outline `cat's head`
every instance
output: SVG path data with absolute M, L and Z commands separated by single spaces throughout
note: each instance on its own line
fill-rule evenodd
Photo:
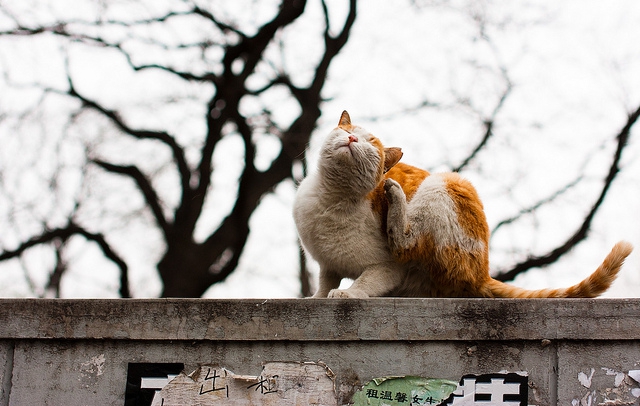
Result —
M 319 169 L 323 172 L 323 176 L 327 177 L 334 183 L 341 184 L 346 188 L 354 192 L 367 193 L 374 189 L 382 179 L 385 172 L 395 165 L 402 156 L 401 148 L 384 148 L 380 140 L 361 127 L 352 125 L 349 115 L 345 110 L 341 116 L 337 127 L 330 133 L 322 147 L 319 165 Z

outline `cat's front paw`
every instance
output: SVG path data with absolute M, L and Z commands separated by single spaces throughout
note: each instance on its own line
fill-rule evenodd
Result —
M 398 182 L 392 179 L 386 179 L 384 185 L 385 194 L 388 202 L 391 204 L 395 201 L 399 201 L 400 199 L 404 199 L 404 193 L 401 187 Z
M 328 297 L 331 298 L 368 298 L 369 296 L 367 293 L 359 289 L 348 289 L 344 290 L 340 289 L 334 289 L 329 292 Z

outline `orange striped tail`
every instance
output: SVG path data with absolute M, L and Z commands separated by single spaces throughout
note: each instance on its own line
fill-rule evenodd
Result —
M 605 292 L 611 285 L 616 278 L 627 256 L 632 252 L 633 248 L 631 244 L 624 241 L 620 241 L 615 245 L 599 267 L 588 277 L 576 285 L 567 288 L 553 289 L 528 290 L 517 287 L 492 279 L 488 283 L 490 291 L 493 297 L 502 298 L 593 298 L 598 296 Z

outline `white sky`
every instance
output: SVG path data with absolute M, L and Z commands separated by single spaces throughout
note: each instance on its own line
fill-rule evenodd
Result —
M 375 133 L 385 144 L 403 147 L 405 162 L 438 172 L 458 163 L 478 141 L 482 130 L 478 122 L 490 115 L 505 84 L 499 68 L 506 67 L 513 90 L 496 119 L 495 135 L 483 153 L 462 174 L 474 182 L 484 202 L 490 226 L 545 197 L 586 170 L 585 182 L 540 213 L 496 234 L 492 241 L 492 261 L 495 267 L 507 267 L 530 253 L 542 253 L 569 237 L 596 196 L 610 161 L 614 135 L 624 124 L 626 112 L 640 103 L 640 51 L 634 39 L 640 34 L 640 8 L 634 0 L 612 2 L 584 1 L 425 1 L 423 7 L 411 8 L 402 3 L 362 0 L 350 41 L 332 65 L 320 122 L 310 146 L 310 164 L 313 168 L 319 142 L 336 123 L 341 111 L 348 108 L 354 122 Z M 157 87 L 154 83 L 172 84 L 167 74 L 146 75 L 142 83 L 122 69 L 124 62 L 105 57 L 102 50 L 88 54 L 74 48 L 72 70 L 80 86 L 115 104 L 138 109 L 126 117 L 137 124 L 168 126 L 184 144 L 197 146 L 197 136 L 202 130 L 197 101 L 206 100 L 212 89 L 176 85 Z M 289 180 L 264 199 L 251 221 L 251 235 L 238 269 L 226 281 L 211 288 L 205 297 L 294 297 L 299 294 L 296 230 L 290 212 L 296 186 Z M 623 170 L 596 219 L 589 239 L 559 263 L 544 270 L 532 270 L 514 282 L 528 288 L 571 286 L 594 271 L 616 241 L 624 238 L 640 248 L 640 149 L 636 127 L 623 160 Z M 158 236 L 137 218 L 125 217 L 110 238 L 130 263 L 133 293 L 139 297 L 158 296 L 162 286 L 153 266 L 158 257 Z M 68 297 L 115 297 L 118 277 L 113 266 L 95 260 L 96 251 L 79 242 L 69 250 L 78 263 L 63 280 L 63 294 Z M 242 153 L 239 141 L 230 136 L 215 154 L 217 169 L 213 176 L 216 191 L 208 201 L 208 214 L 198 225 L 197 234 L 204 235 L 216 226 L 233 201 L 232 189 Z M 44 64 L 29 48 L 0 42 L 0 71 L 9 72 L 13 81 L 52 77 L 51 86 L 57 83 L 61 61 Z M 311 1 L 305 17 L 283 35 L 287 45 L 287 67 L 300 67 L 299 83 L 309 79 L 305 74 L 317 44 L 296 33 L 317 30 L 318 1 Z M 24 265 L 37 283 L 44 283 L 43 265 L 52 262 L 45 252 L 20 262 L 0 264 L 0 295 L 21 297 L 29 293 L 22 276 Z M 640 297 L 640 262 L 635 251 L 607 296 Z M 180 110 L 163 108 L 161 102 L 147 109 L 121 91 L 123 87 L 159 100 L 167 100 L 176 89 L 191 100 Z M 170 169 L 162 164 L 163 151 L 151 146 L 135 153 L 148 157 L 144 168 L 159 174 L 162 184 L 172 185 Z M 0 242 L 8 246 L 34 229 L 14 217 L 12 221 L 1 220 L 13 231 L 2 236 Z M 276 119 L 287 122 L 295 108 L 276 92 L 268 96 L 280 106 L 275 109 Z M 277 147 L 269 136 L 262 136 L 259 158 L 265 166 Z M 25 144 L 13 146 L 5 128 L 0 130 L 6 162 Z M 17 109 L 26 96 L 15 93 L 15 100 L 0 96 L 0 109 Z M 438 103 L 443 107 L 398 115 L 426 100 Z M 488 40 L 481 38 L 472 17 L 485 21 Z M 121 140 L 101 145 L 104 154 L 122 149 Z M 89 208 L 89 213 L 103 222 L 110 221 L 98 206 Z M 0 219 L 12 211 L 6 199 L 0 199 Z M 105 139 L 109 132 L 98 134 L 77 134 L 77 138 Z M 131 194 L 125 193 L 127 204 L 141 205 Z M 62 153 L 79 156 L 82 151 L 70 147 Z M 46 162 L 27 153 L 24 162 Z M 469 108 L 459 108 L 460 98 L 468 98 Z M 42 135 L 31 140 L 35 146 L 47 139 Z M 44 211 L 56 212 L 54 199 Z M 242 107 L 250 110 L 257 107 L 248 100 Z M 64 179 L 72 185 L 79 181 L 71 175 Z M 162 190 L 170 203 L 172 188 Z M 16 55 L 25 62 L 19 65 L 9 57 Z M 340 17 L 346 9 L 338 7 L 335 16 Z M 101 190 L 106 195 L 119 184 Z M 343 2 L 328 1 L 330 8 Z M 4 169 L 0 150 L 0 173 Z

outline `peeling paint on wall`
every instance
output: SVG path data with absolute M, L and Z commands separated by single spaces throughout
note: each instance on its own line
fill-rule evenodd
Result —
M 80 372 L 78 377 L 78 381 L 83 382 L 86 386 L 93 382 L 104 373 L 105 364 L 106 358 L 104 354 L 100 354 L 80 364 Z
M 631 370 L 628 372 L 628 376 L 632 379 L 638 384 L 640 384 L 640 370 Z M 632 388 L 631 391 L 632 396 L 636 397 L 640 397 L 640 388 Z
M 218 405 L 259 405 L 270 406 L 287 405 L 306 406 L 310 405 L 337 406 L 337 400 L 335 388 L 335 375 L 324 363 L 294 362 L 271 362 L 264 365 L 260 375 L 239 375 L 225 368 L 213 365 L 204 365 L 187 375 L 181 373 L 160 390 L 153 399 L 152 406 L 195 405 L 213 404 Z
M 106 359 L 104 354 L 100 354 L 100 355 L 92 357 L 91 359 L 81 364 L 83 371 L 89 374 L 93 374 L 94 375 L 99 376 L 103 374 L 105 361 Z
M 627 373 L 606 367 L 591 368 L 588 374 L 580 371 L 577 375 L 578 382 L 588 390 L 573 399 L 572 400 L 572 406 L 589 406 L 604 405 L 613 406 L 636 405 L 640 396 L 640 370 L 629 370 Z M 595 383 L 597 377 L 599 384 Z M 607 383 L 602 385 L 603 381 Z
M 589 376 L 588 376 L 583 372 L 579 372 L 578 375 L 578 379 L 582 386 L 586 388 L 590 388 L 592 379 L 595 372 L 595 368 L 591 368 Z
M 615 387 L 619 387 L 622 383 L 626 375 L 624 372 L 620 372 L 613 370 L 609 368 L 602 367 L 601 370 L 605 371 L 606 375 L 612 376 L 616 377 L 614 379 L 614 385 Z

